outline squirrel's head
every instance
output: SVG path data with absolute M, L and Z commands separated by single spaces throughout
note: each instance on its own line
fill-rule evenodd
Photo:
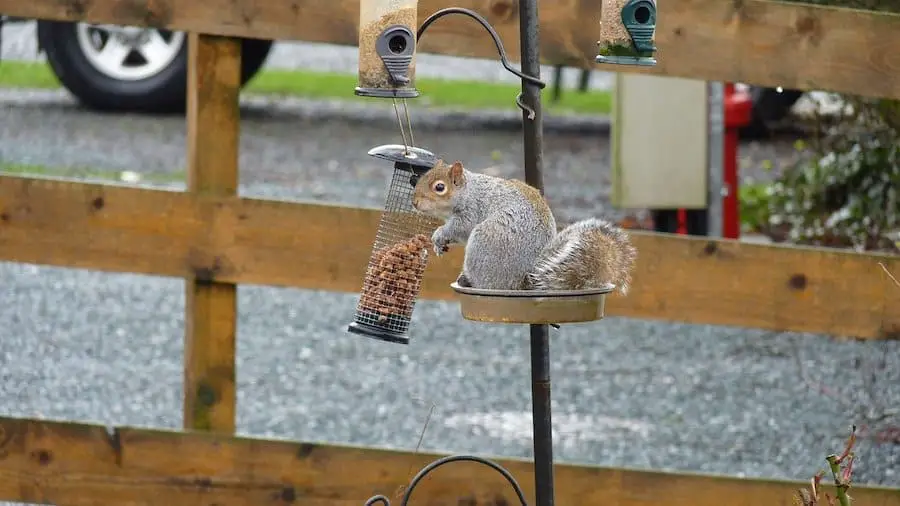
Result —
M 445 218 L 449 217 L 452 212 L 454 195 L 463 189 L 465 185 L 464 167 L 460 161 L 456 161 L 451 165 L 445 164 L 443 160 L 438 160 L 435 166 L 419 178 L 414 190 L 413 205 L 417 210 L 436 217 Z

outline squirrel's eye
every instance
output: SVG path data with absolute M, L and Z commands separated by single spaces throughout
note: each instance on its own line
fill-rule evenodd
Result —
M 442 182 L 437 182 L 433 185 L 433 189 L 437 194 L 442 194 L 446 191 L 446 187 L 444 183 Z

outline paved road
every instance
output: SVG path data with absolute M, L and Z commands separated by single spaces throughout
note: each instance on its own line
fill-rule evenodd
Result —
M 556 451 L 562 461 L 804 479 L 821 466 L 824 455 L 838 448 L 848 425 L 864 421 L 861 412 L 900 406 L 900 342 L 875 344 L 810 336 L 610 318 L 603 322 L 568 327 L 554 334 L 553 359 Z M 523 329 L 472 324 L 461 320 L 454 304 L 423 301 L 416 309 L 413 344 L 405 348 L 371 341 L 344 332 L 356 295 L 241 286 L 239 333 L 239 429 L 241 433 L 413 449 L 430 407 L 436 407 L 422 446 L 427 449 L 530 457 L 527 337 Z M 0 264 L 0 413 L 172 428 L 180 426 L 181 370 L 184 296 L 178 280 Z M 245 101 L 241 137 L 242 194 L 305 199 L 375 207 L 382 203 L 385 166 L 363 154 L 373 145 L 396 140 L 385 136 L 382 111 L 354 111 L 354 122 L 334 116 L 332 107 L 305 101 L 273 102 L 248 97 Z M 64 92 L 0 91 L 0 156 L 6 162 L 54 166 L 77 174 L 82 167 L 167 174 L 177 186 L 184 160 L 183 118 L 93 114 L 79 109 Z M 603 137 L 550 132 L 546 137 L 547 192 L 561 220 L 618 213 L 609 206 L 608 142 Z M 495 166 L 495 174 L 520 174 L 521 141 L 515 132 L 491 131 L 474 134 L 461 123 L 454 131 L 436 130 L 426 122 L 419 131 L 421 143 L 448 157 L 459 157 L 473 167 Z M 900 485 L 900 446 L 866 440 L 860 446 L 859 481 Z M 745 172 L 754 174 L 764 158 L 786 156 L 790 145 L 743 145 Z M 798 361 L 815 381 L 840 390 L 852 408 L 807 387 L 799 378 Z M 899 424 L 896 413 L 886 423 Z

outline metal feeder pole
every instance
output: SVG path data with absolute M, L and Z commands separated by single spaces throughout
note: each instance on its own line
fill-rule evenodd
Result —
M 549 347 L 549 325 L 532 325 L 530 327 L 530 340 L 533 416 L 533 439 L 536 506 L 554 506 L 553 450 L 551 412 L 551 391 Z M 543 157 L 542 146 L 543 138 L 540 88 L 535 84 L 522 79 L 522 101 L 533 113 L 523 110 L 523 129 L 525 182 L 536 188 L 543 194 Z M 519 5 L 519 18 L 522 73 L 540 79 L 538 0 L 520 0 Z

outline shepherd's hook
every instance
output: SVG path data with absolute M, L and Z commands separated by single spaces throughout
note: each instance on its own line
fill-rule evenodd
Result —
M 436 460 L 421 470 L 417 474 L 411 481 L 406 489 L 401 501 L 400 506 L 406 506 L 413 491 L 419 482 L 427 475 L 434 470 L 443 465 L 455 462 L 465 461 L 477 463 L 490 467 L 502 475 L 513 488 L 522 506 L 528 506 L 523 491 L 512 475 L 505 468 L 494 462 L 480 457 L 469 455 L 452 455 Z M 377 503 L 381 503 L 384 506 L 391 506 L 390 501 L 385 495 L 377 495 L 372 497 L 365 502 L 364 506 L 373 506 Z
M 470 17 L 477 21 L 480 25 L 486 29 L 494 42 L 499 54 L 500 59 L 504 68 L 513 74 L 541 89 L 546 88 L 546 83 L 537 78 L 527 75 L 520 71 L 512 67 L 508 60 L 501 40 L 499 36 L 487 20 L 482 16 L 476 12 L 469 9 L 458 7 L 449 7 L 438 11 L 427 18 L 418 29 L 416 37 L 417 41 L 421 40 L 424 31 L 435 21 L 441 17 L 450 14 L 462 14 Z M 528 119 L 533 121 L 536 113 L 532 108 L 522 102 L 522 93 L 519 93 L 516 98 L 516 104 L 519 108 L 528 113 Z

